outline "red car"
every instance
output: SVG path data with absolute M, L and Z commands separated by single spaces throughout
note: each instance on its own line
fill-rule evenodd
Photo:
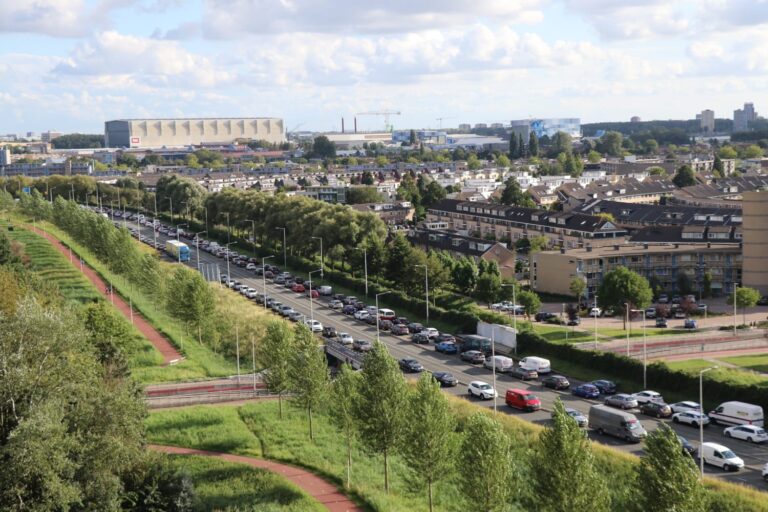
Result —
M 518 389 L 508 389 L 504 398 L 507 406 L 526 411 L 535 411 L 541 409 L 541 401 L 534 395 L 526 390 Z
M 311 295 L 312 298 L 319 298 L 319 296 L 320 296 L 318 291 L 312 288 L 311 293 L 310 290 L 305 291 L 308 298 Z M 304 286 L 302 285 L 297 285 L 300 286 Z
M 304 284 L 296 283 L 291 287 L 292 291 L 297 293 L 301 293 L 305 292 L 305 287 L 302 285 Z

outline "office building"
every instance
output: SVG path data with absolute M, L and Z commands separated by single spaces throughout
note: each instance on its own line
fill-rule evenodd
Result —
M 9 149 L 0 149 L 0 166 L 4 166 L 11 165 L 12 161 L 11 152 Z
M 698 117 L 700 122 L 700 128 L 703 133 L 708 134 L 714 133 L 715 129 L 715 116 L 714 111 L 708 109 L 702 111 Z
M 231 144 L 238 140 L 265 140 L 271 143 L 281 143 L 285 141 L 285 133 L 283 120 L 278 118 L 181 118 L 179 119 L 126 119 L 107 121 L 105 125 L 105 138 L 107 147 L 136 148 L 154 148 L 188 146 L 208 144 Z
M 535 119 L 515 120 L 511 121 L 511 132 L 517 136 L 521 135 L 526 143 L 527 142 L 531 132 L 534 132 L 539 139 L 545 136 L 552 138 L 557 132 L 565 132 L 573 138 L 577 138 L 581 137 L 580 118 L 559 118 L 557 119 Z
M 44 132 L 41 135 L 41 141 L 45 143 L 49 143 L 53 140 L 63 135 L 61 132 L 54 131 L 48 130 L 50 131 Z
M 471 129 L 471 124 L 466 123 L 462 123 L 458 125 L 458 130 L 462 132 L 469 132 Z
M 743 238 L 744 242 L 743 257 L 743 285 L 749 287 L 757 289 L 764 295 L 768 295 L 768 224 L 766 220 L 768 216 L 768 192 L 762 191 L 758 192 L 745 192 L 742 199 L 743 209 Z
M 753 103 L 745 103 L 743 109 L 738 109 L 734 111 L 733 126 L 733 132 L 740 132 L 749 130 L 751 126 L 750 125 L 758 118 Z

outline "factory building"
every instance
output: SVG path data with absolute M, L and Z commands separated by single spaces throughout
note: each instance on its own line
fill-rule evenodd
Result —
M 284 120 L 277 118 L 185 118 L 183 119 L 124 119 L 105 122 L 105 138 L 107 147 L 126 148 L 156 148 L 211 144 L 230 144 L 239 139 L 265 140 L 271 143 L 280 143 L 285 142 Z

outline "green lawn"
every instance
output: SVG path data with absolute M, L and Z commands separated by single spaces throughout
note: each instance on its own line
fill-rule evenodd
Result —
M 723 361 L 752 370 L 762 373 L 768 373 L 768 354 L 763 355 L 750 355 L 719 358 Z
M 724 382 L 749 386 L 757 386 L 768 390 L 768 377 L 747 370 L 753 368 L 748 364 L 753 364 L 759 368 L 761 363 L 765 365 L 768 356 L 738 356 L 740 357 L 722 358 L 722 361 L 734 364 L 740 364 L 746 369 L 732 368 L 721 366 L 717 369 L 707 373 L 707 379 Z M 717 365 L 717 358 L 710 361 L 699 359 L 689 359 L 691 360 L 665 362 L 665 364 L 674 369 L 690 373 L 698 374 L 700 370 Z
M 178 456 L 168 455 L 172 466 L 190 477 L 194 484 L 195 494 L 194 510 L 201 512 L 216 510 L 275 512 L 320 512 L 326 510 L 321 504 L 283 477 L 268 471 L 241 464 L 231 463 L 205 456 Z
M 701 359 L 688 359 L 690 360 L 672 361 L 665 361 L 666 365 L 673 369 L 682 371 L 697 372 L 703 369 L 707 368 L 712 367 L 715 363 Z

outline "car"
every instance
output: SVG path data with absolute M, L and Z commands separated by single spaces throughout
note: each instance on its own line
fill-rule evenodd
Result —
M 566 407 L 564 411 L 576 421 L 578 426 L 585 429 L 588 427 L 588 418 L 585 414 L 578 410 L 573 408 Z M 552 414 L 554 417 L 554 412 Z
M 420 363 L 414 359 L 400 359 L 398 362 L 400 369 L 408 373 L 419 373 L 424 371 L 424 367 Z
M 763 306 L 768 305 L 768 296 L 763 296 L 757 301 L 757 305 Z
M 667 304 L 669 301 L 668 295 L 666 294 L 660 294 L 658 298 L 657 303 L 662 304 Z
M 578 317 L 572 317 L 574 318 L 570 318 L 567 322 L 567 326 L 576 326 L 580 325 L 580 318 Z
M 370 314 L 364 318 L 363 321 L 368 324 L 370 325 L 374 325 L 375 326 L 377 324 L 378 318 L 376 315 L 372 315 Z
M 344 332 L 340 332 L 339 334 L 338 332 L 338 341 L 344 345 L 352 345 L 354 341 L 352 336 L 349 334 Z
M 385 319 L 379 321 L 379 329 L 383 331 L 390 331 L 392 327 L 392 323 L 391 320 Z
M 608 395 L 612 395 L 616 393 L 617 389 L 617 385 L 613 381 L 605 380 L 596 380 L 589 383 L 598 388 L 601 394 Z
M 346 315 L 352 315 L 357 311 L 354 305 L 344 305 L 342 309 L 342 313 Z
M 655 307 L 650 307 L 645 310 L 645 318 L 649 319 L 653 319 L 657 317 L 657 312 Z
M 458 346 L 454 342 L 445 341 L 439 342 L 435 344 L 435 351 L 440 352 L 446 354 L 454 354 L 458 353 Z
M 295 313 L 295 311 L 292 307 L 287 305 L 283 305 L 278 312 L 280 314 L 283 316 L 288 317 L 291 313 Z
M 454 342 L 456 341 L 454 336 L 450 334 L 446 333 L 440 333 L 435 340 L 436 343 L 445 342 Z
M 468 394 L 471 396 L 487 400 L 489 400 L 497 397 L 498 395 L 497 391 L 489 384 L 483 381 L 471 381 L 468 386 Z
M 286 279 L 284 276 L 278 275 L 278 276 L 274 278 L 273 283 L 277 285 L 284 285 L 286 281 Z
M 670 404 L 670 407 L 673 413 L 681 412 L 686 411 L 692 411 L 701 412 L 701 407 L 697 402 L 689 401 L 683 401 Z
M 323 328 L 323 326 L 321 322 L 317 320 L 307 319 L 309 320 L 305 320 L 305 325 L 309 328 L 311 332 L 322 332 Z
M 293 310 L 287 314 L 286 317 L 290 320 L 296 322 L 300 321 L 304 316 L 304 315 L 297 311 Z
M 336 338 L 338 335 L 335 327 L 331 326 L 325 326 L 322 331 L 322 336 L 328 338 Z
M 599 398 L 600 394 L 600 390 L 595 386 L 591 384 L 582 384 L 571 389 L 572 395 L 584 398 L 593 399 Z
M 390 332 L 395 335 L 405 335 L 409 333 L 407 326 L 403 324 L 395 324 L 391 326 Z
M 570 385 L 569 381 L 564 376 L 558 375 L 549 375 L 541 380 L 543 387 L 548 387 L 557 390 L 564 389 L 569 389 Z
M 505 394 L 505 402 L 507 406 L 529 412 L 532 412 L 541 409 L 541 403 L 540 399 L 528 391 L 520 389 L 508 389 Z
M 417 322 L 413 322 L 407 325 L 410 334 L 411 333 L 412 334 L 420 332 L 424 330 L 424 326 L 421 324 Z
M 538 374 L 535 370 L 523 368 L 518 366 L 508 370 L 507 374 L 513 377 L 523 380 L 532 380 L 538 378 Z
M 426 333 L 426 335 L 431 339 L 429 340 L 435 339 L 439 336 L 439 332 L 437 329 L 429 327 L 425 327 L 422 332 Z
M 638 403 L 631 395 L 625 394 L 618 394 L 607 397 L 604 402 L 607 406 L 615 407 L 626 410 L 631 409 L 638 407 Z
M 557 316 L 553 313 L 545 312 L 538 312 L 534 317 L 535 321 L 540 322 L 544 322 L 548 320 Z
M 343 302 L 338 300 L 333 300 L 329 302 L 328 307 L 334 310 L 338 310 L 343 308 L 344 306 Z
M 682 448 L 683 453 L 688 455 L 694 457 L 696 450 L 687 439 L 679 435 L 677 435 L 678 440 Z
M 353 305 L 358 301 L 357 297 L 353 296 L 345 296 L 343 300 L 346 306 L 347 305 Z
M 674 295 L 676 296 L 673 296 L 671 301 L 673 305 L 674 304 L 680 304 L 681 300 L 681 297 L 678 295 Z
M 433 372 L 432 377 L 443 387 L 454 387 L 458 385 L 458 379 L 448 372 Z
M 686 317 L 686 312 L 681 309 L 677 309 L 676 311 L 675 309 L 674 315 L 673 315 L 675 319 L 685 319 Z
M 761 427 L 754 425 L 737 425 L 735 426 L 724 428 L 723 434 L 725 437 L 748 441 L 751 443 L 760 443 L 768 441 L 768 433 Z
M 411 340 L 413 343 L 420 344 L 427 344 L 431 343 L 429 338 L 426 334 L 421 332 L 417 332 L 411 336 Z
M 360 320 L 365 320 L 366 317 L 370 316 L 368 312 L 365 310 L 354 311 L 356 312 L 353 315 L 355 319 Z
M 762 471 L 762 476 L 765 481 L 768 482 L 768 463 L 767 463 L 763 466 Z
M 371 342 L 363 340 L 354 340 L 352 344 L 353 350 L 363 352 L 367 352 L 372 350 L 373 346 Z
M 273 300 L 271 304 L 269 306 L 273 311 L 277 312 L 283 305 L 281 302 Z
M 407 317 L 398 317 L 392 322 L 395 324 L 399 324 L 406 325 L 406 326 L 411 323 Z
M 672 411 L 668 404 L 661 402 L 652 402 L 647 402 L 640 405 L 640 412 L 643 414 L 656 417 L 657 418 L 664 418 L 672 416 Z
M 602 315 L 602 311 L 601 308 L 597 307 L 594 307 L 590 309 L 589 316 L 592 317 L 598 317 Z
M 317 290 L 313 289 L 312 290 L 306 289 L 305 296 L 310 297 L 314 299 L 318 299 L 320 296 L 319 292 Z
M 655 327 L 658 328 L 667 328 L 668 324 L 666 319 L 662 317 L 657 317 L 655 321 Z
M 645 390 L 632 395 L 633 399 L 637 401 L 638 405 L 652 401 L 657 402 L 664 402 L 663 398 L 661 394 L 657 392 L 649 390 Z
M 461 360 L 475 364 L 480 364 L 484 363 L 485 359 L 485 354 L 481 351 L 473 350 L 463 352 L 460 356 Z
M 697 323 L 695 319 L 686 319 L 684 323 L 684 328 L 687 329 L 696 329 L 697 327 Z
M 672 420 L 674 423 L 690 425 L 697 428 L 701 425 L 705 426 L 709 424 L 710 420 L 708 416 L 703 414 L 698 411 L 690 410 L 673 413 Z
M 231 287 L 233 290 L 238 291 L 244 286 L 245 286 L 244 284 L 238 281 L 234 281 L 234 282 Z
M 744 467 L 744 461 L 727 447 L 716 443 L 706 442 L 701 445 L 699 452 L 699 456 L 707 464 L 714 465 L 720 467 L 725 471 L 738 471 Z

